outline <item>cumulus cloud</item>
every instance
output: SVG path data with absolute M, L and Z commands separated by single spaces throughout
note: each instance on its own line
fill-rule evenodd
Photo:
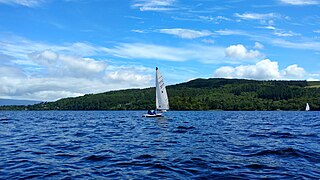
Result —
M 138 83 L 140 83 L 135 85 L 141 85 L 145 86 L 149 85 L 149 84 L 153 77 L 152 78 L 151 74 L 154 74 L 154 69 L 148 68 L 141 66 L 110 66 L 109 68 L 108 66 L 105 76 L 106 81 L 111 82 L 125 83 L 126 82 L 132 82 L 133 84 Z M 149 74 L 144 74 L 147 72 Z
M 279 70 L 279 67 L 278 62 L 269 60 L 270 59 L 265 59 L 258 62 L 254 65 L 242 65 L 235 67 L 227 66 L 221 67 L 215 70 L 214 75 L 214 77 L 231 78 L 241 78 L 250 79 L 265 80 L 288 79 L 292 80 L 295 79 L 301 79 L 312 75 L 307 74 L 305 70 L 301 67 L 295 64 L 291 65 L 286 68 L 282 70 Z
M 289 66 L 288 67 L 281 71 L 281 73 L 282 77 L 286 77 L 288 79 L 301 79 L 301 78 L 305 77 L 306 73 L 304 69 L 300 67 L 299 68 L 297 64 L 294 64 Z
M 315 5 L 320 4 L 320 1 L 318 0 L 280 0 L 281 3 L 292 5 Z
M 241 65 L 234 68 L 232 67 L 223 67 L 216 70 L 214 74 L 215 77 L 230 77 L 234 78 L 234 77 L 238 78 L 257 79 L 279 79 L 280 75 L 277 62 L 273 62 L 268 59 L 266 59 L 259 62 L 254 65 Z
M 174 8 L 174 6 L 173 6 L 176 0 L 135 0 L 133 4 L 132 5 L 133 8 L 137 8 L 141 11 L 166 11 L 173 10 Z
M 71 75 L 79 77 L 82 76 L 90 76 L 103 71 L 106 67 L 106 65 L 104 62 L 95 60 L 90 58 L 86 58 L 78 57 L 74 56 L 60 55 L 50 50 L 43 50 L 45 51 L 35 52 L 31 53 L 29 56 L 32 60 L 40 65 L 48 67 L 49 70 L 53 71 L 54 74 L 57 75 L 57 73 L 61 73 L 61 75 Z
M 247 50 L 246 47 L 241 44 L 237 44 L 239 45 L 232 45 L 226 48 L 225 51 L 226 56 L 230 58 L 241 59 L 254 59 L 262 56 L 262 55 L 259 51 L 255 50 Z
M 213 34 L 213 33 L 207 30 L 199 31 L 188 29 L 174 28 L 172 29 L 159 29 L 158 31 L 161 33 L 163 33 L 177 36 L 184 39 L 193 39 L 203 37 L 209 36 Z

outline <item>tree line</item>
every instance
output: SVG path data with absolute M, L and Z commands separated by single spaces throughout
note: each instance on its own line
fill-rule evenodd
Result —
M 316 85 L 320 85 L 320 82 L 294 81 L 262 81 L 238 79 L 232 79 L 212 78 L 210 79 L 198 79 L 175 85 L 168 86 L 167 91 L 169 98 L 170 109 L 173 110 L 262 110 L 305 110 L 305 103 L 309 103 L 311 110 L 320 110 L 320 89 L 316 88 Z M 45 102 L 34 105 L 26 106 L 2 106 L 0 109 L 5 110 L 144 110 L 150 107 L 155 107 L 155 88 L 147 88 L 145 89 L 133 89 L 114 91 L 96 94 L 88 94 L 83 96 L 72 98 L 66 98 L 53 102 Z

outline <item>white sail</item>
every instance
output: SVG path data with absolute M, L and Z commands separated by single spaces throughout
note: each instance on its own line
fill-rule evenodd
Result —
M 163 78 L 158 68 L 156 68 L 156 109 L 159 110 L 167 110 L 169 109 L 169 105 L 168 98 L 164 82 Z
M 305 111 L 309 111 L 310 109 L 309 105 L 310 104 L 306 103 L 306 107 Z

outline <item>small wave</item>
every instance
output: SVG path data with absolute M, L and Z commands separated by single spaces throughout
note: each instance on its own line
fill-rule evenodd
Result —
M 131 162 L 118 162 L 120 163 L 116 163 L 111 166 L 123 166 L 121 167 L 136 166 L 149 167 L 153 167 L 154 164 L 152 163 L 145 163 Z
M 269 136 L 262 134 L 253 134 L 249 135 L 249 137 L 253 137 L 264 138 L 268 138 Z
M 106 159 L 107 159 L 111 158 L 109 156 L 97 155 L 91 155 L 89 156 L 84 158 L 85 160 L 92 161 L 102 161 Z
M 311 137 L 317 137 L 319 136 L 315 133 L 310 133 L 308 134 L 301 134 L 298 136 Z
M 186 130 L 195 129 L 195 127 L 191 126 L 190 127 L 182 126 L 178 126 L 177 129 L 181 129 Z
M 290 147 L 290 148 L 277 149 L 273 150 L 265 150 L 255 153 L 247 155 L 244 156 L 264 156 L 273 155 L 287 157 L 292 157 L 303 158 L 310 162 L 319 162 L 320 160 L 320 153 L 318 152 L 308 152 L 296 149 Z
M 298 157 L 299 155 L 298 151 L 295 149 L 290 147 L 290 148 L 279 149 L 273 150 L 264 150 L 253 154 L 247 155 L 250 156 L 259 156 L 272 155 L 289 156 L 294 156 Z
M 185 133 L 189 131 L 187 130 L 192 130 L 196 128 L 192 126 L 187 127 L 189 126 L 179 126 L 176 128 L 178 129 L 173 132 L 176 133 Z
M 46 152 L 36 151 L 34 151 L 30 153 L 32 153 L 38 155 L 46 154 Z
M 245 165 L 246 168 L 255 169 L 277 169 L 274 167 L 272 167 L 261 164 L 253 163 L 254 164 Z
M 142 155 L 141 155 L 135 158 L 136 159 L 149 159 L 154 157 L 148 154 L 144 154 Z
M 60 172 L 52 172 L 48 173 L 42 176 L 44 177 L 44 178 L 56 176 L 60 174 Z
M 153 165 L 153 169 L 154 168 L 165 170 L 173 171 L 173 169 L 167 166 L 163 165 L 159 163 L 157 163 Z
M 60 157 L 64 157 L 69 158 L 76 157 L 76 155 L 69 154 L 59 153 L 57 154 L 55 154 L 55 156 Z
M 78 132 L 74 135 L 77 137 L 81 137 L 87 135 L 87 133 L 79 132 Z
M 271 136 L 275 136 L 277 138 L 296 138 L 296 135 L 286 132 L 271 132 L 270 134 Z

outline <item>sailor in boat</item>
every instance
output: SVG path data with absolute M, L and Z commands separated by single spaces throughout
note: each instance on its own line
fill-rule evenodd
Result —
M 156 114 L 156 111 L 155 110 L 151 110 L 149 106 L 147 106 L 148 111 L 147 112 L 148 115 L 152 115 Z
M 155 115 L 156 114 L 156 110 L 151 110 L 149 108 L 147 114 L 151 115 Z

